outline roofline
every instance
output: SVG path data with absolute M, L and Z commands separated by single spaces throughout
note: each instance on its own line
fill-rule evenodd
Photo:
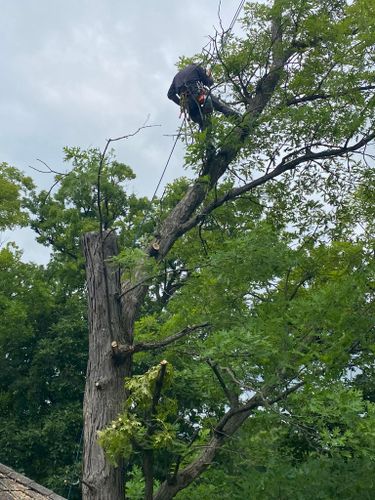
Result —
M 57 494 L 32 480 L 8 467 L 0 463 L 0 473 L 14 480 L 28 488 L 28 489 L 36 492 L 42 495 L 51 500 L 66 500 L 65 498 L 58 495 Z

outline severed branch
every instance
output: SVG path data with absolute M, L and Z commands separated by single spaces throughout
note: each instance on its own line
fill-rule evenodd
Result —
M 119 360 L 124 359 L 128 356 L 137 352 L 141 352 L 155 350 L 163 348 L 167 346 L 188 335 L 193 332 L 203 328 L 209 327 L 210 326 L 209 322 L 200 324 L 185 328 L 179 332 L 173 335 L 167 337 L 159 341 L 153 342 L 140 342 L 133 345 L 128 346 L 120 344 L 116 341 L 112 341 L 111 345 L 113 354 L 114 357 Z
M 168 362 L 164 360 L 160 362 L 160 371 L 156 380 L 150 414 L 150 422 L 147 431 L 147 436 L 149 439 L 153 435 L 155 428 L 155 424 L 154 420 L 156 413 L 157 406 L 159 402 Z M 145 478 L 145 500 L 152 500 L 153 496 L 154 468 L 154 455 L 152 447 L 148 449 L 144 450 L 143 463 L 143 470 Z

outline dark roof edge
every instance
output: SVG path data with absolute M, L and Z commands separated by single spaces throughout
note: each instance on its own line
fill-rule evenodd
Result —
M 66 500 L 65 498 L 58 495 L 57 494 L 32 480 L 8 467 L 0 463 L 0 473 L 1 473 L 29 488 L 29 489 L 46 496 L 49 500 Z

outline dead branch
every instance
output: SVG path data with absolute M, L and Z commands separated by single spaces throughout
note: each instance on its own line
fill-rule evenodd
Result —
M 138 128 L 135 132 L 131 133 L 115 138 L 107 139 L 106 144 L 100 158 L 98 169 L 97 182 L 97 202 L 99 218 L 99 231 L 102 235 L 103 227 L 103 220 L 101 208 L 101 175 L 107 151 L 111 143 L 114 142 L 127 139 L 136 135 L 142 130 L 148 128 L 158 127 L 162 126 L 158 124 L 152 125 L 146 125 L 149 118 L 149 115 L 145 121 L 143 125 Z

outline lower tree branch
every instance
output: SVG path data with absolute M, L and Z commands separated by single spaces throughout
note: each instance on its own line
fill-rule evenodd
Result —
M 154 497 L 154 500 L 167 500 L 171 499 L 181 490 L 188 486 L 210 466 L 219 450 L 223 445 L 226 438 L 230 437 L 234 434 L 257 407 L 272 404 L 284 399 L 289 395 L 299 389 L 303 385 L 302 381 L 285 390 L 276 396 L 267 400 L 256 394 L 245 404 L 238 408 L 232 409 L 227 412 L 218 423 L 213 432 L 212 438 L 204 449 L 200 456 L 176 475 L 175 480 L 173 484 L 168 483 L 168 481 L 164 481 Z
M 179 332 L 173 335 L 167 337 L 159 341 L 153 342 L 140 342 L 133 345 L 126 346 L 121 344 L 116 341 L 112 341 L 111 345 L 114 357 L 119 359 L 124 358 L 124 359 L 128 356 L 137 352 L 155 350 L 163 348 L 188 335 L 193 332 L 210 326 L 209 322 L 200 324 L 185 328 Z
M 324 100 L 334 97 L 330 94 L 322 93 L 314 93 L 316 94 L 311 94 L 287 100 L 286 105 L 288 106 L 297 105 L 302 103 L 311 102 L 318 100 Z M 353 92 L 364 92 L 375 89 L 375 85 L 368 85 L 366 86 L 360 86 L 347 91 L 338 93 L 336 97 L 341 97 L 349 95 Z

